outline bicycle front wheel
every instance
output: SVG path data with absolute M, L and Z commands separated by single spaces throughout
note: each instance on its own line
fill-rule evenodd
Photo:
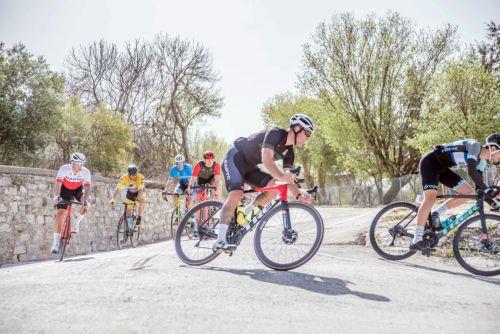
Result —
M 137 247 L 138 246 L 141 232 L 141 228 L 137 226 L 133 226 L 135 227 L 130 231 L 130 241 L 133 248 Z
M 212 247 L 217 239 L 221 210 L 223 203 L 218 201 L 211 200 L 200 203 L 195 206 L 185 215 L 180 224 L 175 237 L 175 245 L 176 253 L 183 262 L 189 265 L 196 266 L 205 264 L 216 258 L 221 253 L 213 251 Z M 185 230 L 191 229 L 191 223 L 195 223 L 198 228 L 198 233 L 185 233 Z M 196 222 L 192 221 L 192 215 L 196 218 Z
M 401 260 L 411 256 L 416 253 L 410 250 L 409 246 L 413 239 L 416 223 L 416 218 L 418 207 L 412 203 L 404 202 L 398 202 L 388 205 L 380 210 L 373 220 L 370 229 L 370 241 L 373 249 L 382 257 L 389 260 Z
M 460 265 L 468 271 L 474 274 L 484 276 L 493 276 L 500 275 L 500 217 L 495 215 L 486 214 L 485 217 L 488 234 L 488 240 L 482 240 L 483 233 L 482 229 L 480 216 L 473 217 L 465 222 L 458 228 L 453 241 L 453 247 L 454 255 Z
M 181 219 L 179 210 L 176 208 L 172 211 L 171 215 L 170 226 L 171 237 L 174 238 L 175 238 Z
M 127 223 L 126 219 L 124 215 L 122 215 L 118 223 L 117 228 L 116 234 L 117 242 L 117 248 L 120 249 L 124 246 L 127 241 L 128 237 L 127 232 Z
M 322 242 L 324 234 L 324 226 L 322 218 L 318 211 L 313 207 L 307 204 L 298 202 L 288 204 L 290 215 L 291 229 L 288 231 L 284 231 L 281 207 L 276 207 L 267 214 L 259 224 L 254 239 L 254 249 L 260 261 L 268 267 L 277 270 L 288 270 L 296 268 L 308 262 L 317 252 Z
M 68 220 L 65 220 L 63 230 L 62 236 L 60 240 L 59 247 L 59 252 L 60 256 L 59 261 L 63 261 L 67 244 L 69 243 L 69 238 L 71 233 L 69 229 L 70 229 L 70 224 Z

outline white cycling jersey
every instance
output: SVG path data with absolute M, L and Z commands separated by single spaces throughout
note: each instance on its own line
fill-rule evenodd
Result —
M 91 187 L 91 176 L 90 172 L 87 168 L 83 167 L 80 171 L 75 174 L 70 163 L 65 165 L 61 166 L 56 177 L 56 181 L 62 183 L 64 187 L 70 190 L 76 189 L 83 185 L 85 187 Z

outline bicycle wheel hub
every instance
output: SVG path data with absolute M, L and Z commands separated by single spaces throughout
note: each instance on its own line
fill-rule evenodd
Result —
M 298 234 L 295 230 L 291 229 L 283 232 L 282 238 L 283 242 L 288 245 L 294 244 L 296 242 L 298 238 Z

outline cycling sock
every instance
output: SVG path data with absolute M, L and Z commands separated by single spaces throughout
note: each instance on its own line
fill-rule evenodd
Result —
M 226 242 L 226 238 L 228 227 L 228 225 L 224 224 L 219 224 L 218 235 L 217 242 Z
M 246 216 L 250 214 L 251 212 L 252 214 L 252 212 L 255 207 L 253 203 L 251 203 L 245 207 L 244 215 Z
M 445 204 L 441 204 L 435 211 L 438 215 L 440 215 L 446 212 L 447 210 L 447 208 Z
M 416 228 L 414 237 L 413 242 L 414 244 L 422 240 L 423 238 L 424 227 L 420 226 L 417 225 Z

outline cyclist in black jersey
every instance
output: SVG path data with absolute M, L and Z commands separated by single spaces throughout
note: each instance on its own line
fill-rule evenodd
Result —
M 424 250 L 426 246 L 423 241 L 423 237 L 424 229 L 427 219 L 436 200 L 439 182 L 451 188 L 461 195 L 473 195 L 478 191 L 490 195 L 494 195 L 494 190 L 486 185 L 483 180 L 482 173 L 486 166 L 486 160 L 495 163 L 500 162 L 500 135 L 496 133 L 486 137 L 486 144 L 482 146 L 477 140 L 461 140 L 449 144 L 439 145 L 421 159 L 419 167 L 421 176 L 424 196 L 417 213 L 417 225 L 413 241 L 410 245 L 410 250 Z M 468 200 L 463 198 L 454 198 L 448 200 L 439 206 L 431 215 L 434 226 L 440 226 L 440 221 L 439 216 L 449 210 L 462 204 Z M 449 168 L 458 165 L 466 165 L 470 176 L 476 185 L 476 190 L 457 174 Z M 487 202 L 494 208 L 497 204 L 491 199 Z
M 312 119 L 306 115 L 298 114 L 291 117 L 289 130 L 276 127 L 262 131 L 251 136 L 238 138 L 234 143 L 234 147 L 229 150 L 222 165 L 222 171 L 224 175 L 228 197 L 222 208 L 217 241 L 214 245 L 214 249 L 234 249 L 236 245 L 229 245 L 226 241 L 226 235 L 228 226 L 232 219 L 235 210 L 242 197 L 245 183 L 257 187 L 273 186 L 277 181 L 289 184 L 289 191 L 298 199 L 305 202 L 312 202 L 311 195 L 295 186 L 292 182 L 297 179 L 297 175 L 287 172 L 293 167 L 294 159 L 293 145 L 302 145 L 309 140 L 314 130 L 314 125 Z M 277 194 L 271 191 L 261 193 L 248 208 L 252 210 L 254 206 L 263 205 L 270 201 Z M 275 160 L 283 160 L 283 171 L 275 164 Z M 267 171 L 263 171 L 258 167 L 261 163 Z

